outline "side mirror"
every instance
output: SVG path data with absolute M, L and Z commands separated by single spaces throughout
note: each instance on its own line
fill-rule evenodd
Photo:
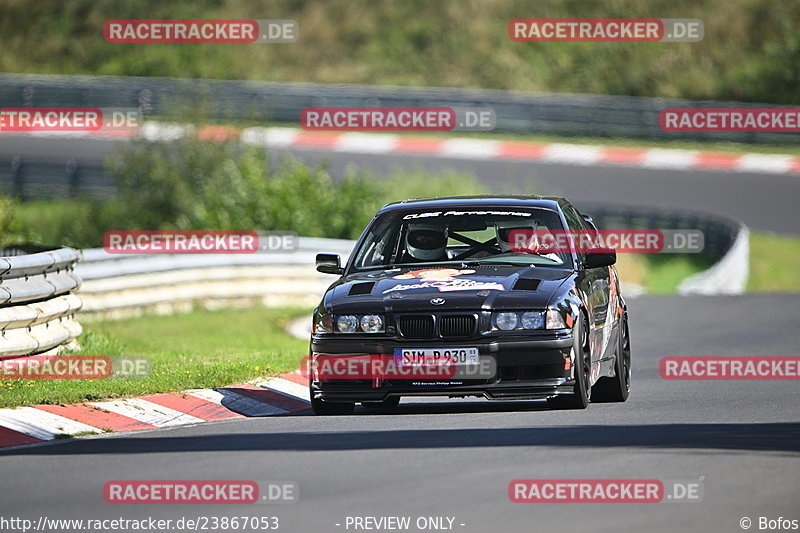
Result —
M 584 263 L 585 267 L 591 269 L 591 268 L 606 267 L 616 264 L 616 252 L 614 248 L 605 248 L 599 247 L 597 248 L 592 248 L 586 251 L 586 257 Z
M 344 271 L 340 263 L 340 256 L 337 254 L 329 254 L 321 253 L 316 255 L 316 271 L 323 273 L 341 275 Z

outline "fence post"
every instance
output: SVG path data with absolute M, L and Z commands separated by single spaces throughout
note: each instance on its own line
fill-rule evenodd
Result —
M 12 195 L 21 201 L 25 200 L 24 190 L 23 161 L 20 156 L 14 156 L 11 163 L 12 181 L 13 186 Z
M 78 160 L 72 159 L 66 163 L 65 171 L 67 176 L 69 191 L 69 197 L 75 199 L 79 194 L 80 180 Z

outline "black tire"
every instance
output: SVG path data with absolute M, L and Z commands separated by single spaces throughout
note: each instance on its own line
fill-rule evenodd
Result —
M 314 398 L 312 391 L 311 402 L 312 409 L 315 415 L 345 415 L 350 414 L 354 411 L 355 403 L 353 402 L 327 402 L 323 400 Z
M 551 408 L 558 409 L 586 409 L 591 401 L 591 388 L 589 387 L 591 368 L 591 353 L 588 336 L 589 327 L 586 318 L 582 316 L 574 342 L 573 347 L 573 355 L 580 354 L 578 361 L 574 368 L 575 382 L 573 393 L 556 396 L 547 399 L 548 404 Z
M 627 314 L 623 314 L 620 324 L 616 361 L 615 362 L 615 377 L 611 378 L 605 377 L 600 379 L 593 388 L 592 399 L 595 402 L 623 402 L 627 400 L 630 391 L 631 373 L 631 359 L 630 338 Z
M 402 397 L 397 396 L 393 397 L 390 397 L 382 401 L 376 402 L 361 402 L 362 406 L 369 411 L 379 412 L 382 411 L 390 411 L 398 407 L 398 406 Z

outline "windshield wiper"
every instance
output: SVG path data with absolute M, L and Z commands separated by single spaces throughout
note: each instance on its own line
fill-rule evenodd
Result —
M 492 261 L 490 260 L 475 260 L 473 261 L 466 261 L 462 264 L 466 266 L 475 265 L 500 265 L 521 266 L 525 266 L 530 264 L 526 262 L 520 262 L 505 260 Z
M 401 263 L 386 265 L 383 268 L 387 270 L 391 269 L 412 268 L 417 268 L 422 267 L 427 268 L 442 267 L 446 267 L 450 268 L 455 267 L 463 268 L 468 264 L 463 261 L 441 261 L 439 262 L 431 262 L 409 263 Z
M 361 267 L 357 269 L 358 271 L 381 270 L 394 270 L 406 268 L 426 268 L 445 267 L 452 268 L 454 267 L 465 268 L 467 264 L 463 261 L 442 261 L 438 262 L 401 263 L 394 263 L 382 265 L 374 265 Z

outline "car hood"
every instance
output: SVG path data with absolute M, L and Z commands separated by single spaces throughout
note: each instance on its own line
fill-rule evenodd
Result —
M 395 312 L 425 310 L 468 310 L 510 308 L 515 309 L 544 308 L 559 289 L 574 273 L 569 270 L 540 267 L 492 266 L 471 266 L 467 268 L 441 268 L 423 269 L 419 267 L 357 273 L 343 278 L 326 292 L 324 303 L 326 310 L 337 314 L 346 313 Z

